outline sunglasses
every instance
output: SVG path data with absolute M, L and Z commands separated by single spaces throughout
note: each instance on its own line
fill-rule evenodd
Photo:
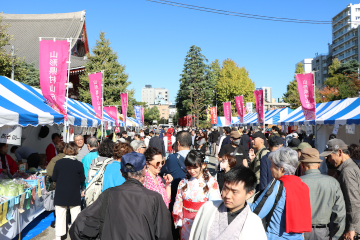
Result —
M 162 167 L 163 165 L 164 167 L 165 161 L 160 161 L 162 162 L 157 162 L 155 165 L 156 167 L 159 167 L 161 163 Z M 154 165 L 153 165 L 153 166 L 154 166 Z

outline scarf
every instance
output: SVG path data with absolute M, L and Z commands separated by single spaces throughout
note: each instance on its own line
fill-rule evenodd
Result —
M 162 197 L 168 209 L 169 207 L 170 200 L 168 198 L 166 190 L 161 178 L 158 176 L 156 176 L 157 183 L 157 185 L 155 181 L 148 171 L 146 171 L 146 173 L 144 181 L 144 187 L 148 189 L 159 193 Z
M 67 159 L 77 160 L 77 156 L 70 155 L 66 155 L 62 158 L 69 158 Z
M 215 214 L 214 220 L 211 227 L 208 235 L 208 239 L 211 240 L 222 240 L 235 239 L 239 239 L 240 235 L 245 223 L 248 214 L 250 210 L 250 208 L 248 204 L 246 206 L 239 214 L 230 224 L 229 226 L 228 221 L 228 217 L 227 208 L 226 208 L 224 203 L 222 203 L 219 207 Z
M 172 134 L 174 130 L 171 128 L 170 127 L 167 131 L 168 142 L 168 146 L 167 150 L 168 148 L 168 153 L 172 153 L 173 152 L 172 145 Z
M 307 185 L 301 181 L 299 177 L 291 175 L 283 175 L 279 180 L 283 182 L 283 185 L 286 191 L 286 227 L 285 231 L 288 233 L 295 233 L 312 232 L 312 218 L 310 200 L 309 189 Z

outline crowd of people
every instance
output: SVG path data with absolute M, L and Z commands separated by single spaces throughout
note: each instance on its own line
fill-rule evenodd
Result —
M 56 240 L 66 234 L 68 225 L 71 222 L 69 233 L 72 239 L 174 239 L 178 240 L 219 239 L 304 239 L 308 240 L 339 239 L 351 240 L 360 239 L 360 146 L 354 144 L 348 145 L 334 135 L 330 136 L 325 149 L 318 151 L 315 147 L 313 136 L 298 132 L 287 134 L 280 132 L 276 125 L 268 133 L 251 129 L 225 127 L 220 130 L 216 127 L 209 129 L 187 128 L 144 128 L 138 134 L 133 131 L 124 131 L 101 141 L 92 136 L 86 137 L 86 144 L 83 136 L 76 135 L 73 142 L 67 143 L 61 142 L 59 134 L 54 134 L 46 152 L 48 161 L 46 169 L 51 183 L 50 188 L 55 191 L 55 224 Z M 7 155 L 8 149 L 6 144 L 0 144 L 1 171 L 14 171 L 13 160 Z M 18 156 L 26 157 L 36 165 L 39 157 L 29 149 L 21 147 L 10 149 Z M 326 174 L 320 172 L 319 168 L 324 160 L 329 170 Z M 211 175 L 207 164 L 213 164 L 216 171 Z M 208 163 L 206 155 L 214 156 L 216 161 Z M 67 212 L 72 217 L 70 222 L 67 218 Z

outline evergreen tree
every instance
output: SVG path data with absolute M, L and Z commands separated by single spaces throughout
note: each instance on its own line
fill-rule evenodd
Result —
M 251 80 L 249 76 L 249 72 L 243 67 L 240 68 L 233 59 L 225 59 L 222 64 L 222 68 L 220 72 L 218 81 L 216 87 L 218 102 L 218 112 L 220 116 L 224 114 L 222 102 L 226 102 L 231 101 L 232 103 L 231 105 L 233 114 L 237 116 L 234 97 L 242 95 L 244 96 L 244 102 L 255 102 L 254 95 L 253 91 L 255 90 L 255 83 Z
M 192 108 L 192 112 L 195 117 L 196 125 L 199 125 L 200 118 L 205 118 L 206 112 L 206 106 L 212 103 L 214 94 L 213 92 L 215 84 L 214 80 L 211 76 L 211 71 L 209 67 L 205 62 L 208 61 L 205 56 L 201 54 L 201 48 L 193 45 L 187 53 L 185 60 L 184 67 L 181 75 L 180 84 L 180 88 L 177 95 L 176 100 L 176 106 L 180 117 L 190 114 Z
M 150 125 L 152 125 L 153 121 L 153 120 L 157 120 L 158 124 L 160 120 L 160 113 L 159 109 L 155 106 L 151 107 L 153 108 L 146 108 L 144 112 L 144 121 Z
M 89 82 L 88 73 L 92 73 L 104 70 L 104 106 L 109 105 L 121 105 L 120 92 L 128 92 L 128 116 L 134 116 L 134 105 L 140 105 L 142 104 L 135 101 L 134 96 L 135 89 L 128 90 L 127 88 L 131 83 L 128 79 L 128 74 L 125 73 L 125 66 L 119 63 L 117 53 L 112 50 L 109 39 L 105 38 L 105 33 L 100 31 L 100 37 L 95 46 L 92 50 L 93 54 L 88 56 L 89 61 L 87 63 L 85 67 L 85 73 L 80 76 L 80 81 L 79 96 L 81 101 L 91 104 L 91 97 L 89 89 Z
M 10 40 L 14 40 L 13 39 L 7 32 L 7 28 L 10 26 L 7 24 L 2 24 L 2 20 L 1 13 L 0 14 L 0 76 L 5 76 L 11 78 L 12 68 L 13 61 L 15 66 L 14 71 L 14 76 L 15 80 L 24 79 L 28 73 L 28 69 L 27 69 L 20 67 L 24 62 L 24 60 L 25 59 L 14 56 L 12 56 L 11 52 L 7 52 L 5 48 L 5 46 L 9 45 Z
M 39 71 L 36 67 L 35 69 L 34 63 L 27 63 L 24 61 L 20 63 L 19 67 L 25 70 L 26 71 L 26 75 L 22 78 L 17 79 L 18 81 L 31 86 L 33 87 L 40 88 L 39 73 Z
M 287 90 L 285 94 L 283 95 L 284 97 L 284 102 L 292 104 L 291 107 L 292 108 L 297 108 L 301 105 L 299 96 L 297 83 L 296 76 L 294 76 L 294 80 L 291 81 L 287 86 Z M 304 67 L 302 63 L 298 63 L 296 67 L 295 74 L 303 73 L 304 71 Z

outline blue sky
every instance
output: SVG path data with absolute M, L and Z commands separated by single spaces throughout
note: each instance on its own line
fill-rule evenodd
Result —
M 286 90 L 286 85 L 294 78 L 295 64 L 305 58 L 312 58 L 317 53 L 328 53 L 328 45 L 331 41 L 331 25 L 314 25 L 266 21 L 214 14 L 158 4 L 142 0 L 96 1 L 92 0 L 80 1 L 59 0 L 60 6 L 51 1 L 14 1 L 1 1 L 0 12 L 8 13 L 29 14 L 55 13 L 80 11 L 86 9 L 86 21 L 89 44 L 92 48 L 101 31 L 106 32 L 106 37 L 110 39 L 113 50 L 118 53 L 119 62 L 125 65 L 132 87 L 136 91 L 135 96 L 137 100 L 141 102 L 141 88 L 150 83 L 154 87 L 161 87 L 168 88 L 170 93 L 170 100 L 174 100 L 179 87 L 179 80 L 186 54 L 192 44 L 201 48 L 203 53 L 210 62 L 216 59 L 222 61 L 227 58 L 233 59 L 240 67 L 244 66 L 249 72 L 250 77 L 255 83 L 256 87 L 268 86 L 273 88 L 273 98 L 280 98 Z M 332 17 L 345 8 L 351 2 L 340 0 L 312 0 L 294 1 L 277 0 L 273 1 L 215 0 L 172 0 L 179 2 L 217 9 L 268 16 L 330 21 Z

